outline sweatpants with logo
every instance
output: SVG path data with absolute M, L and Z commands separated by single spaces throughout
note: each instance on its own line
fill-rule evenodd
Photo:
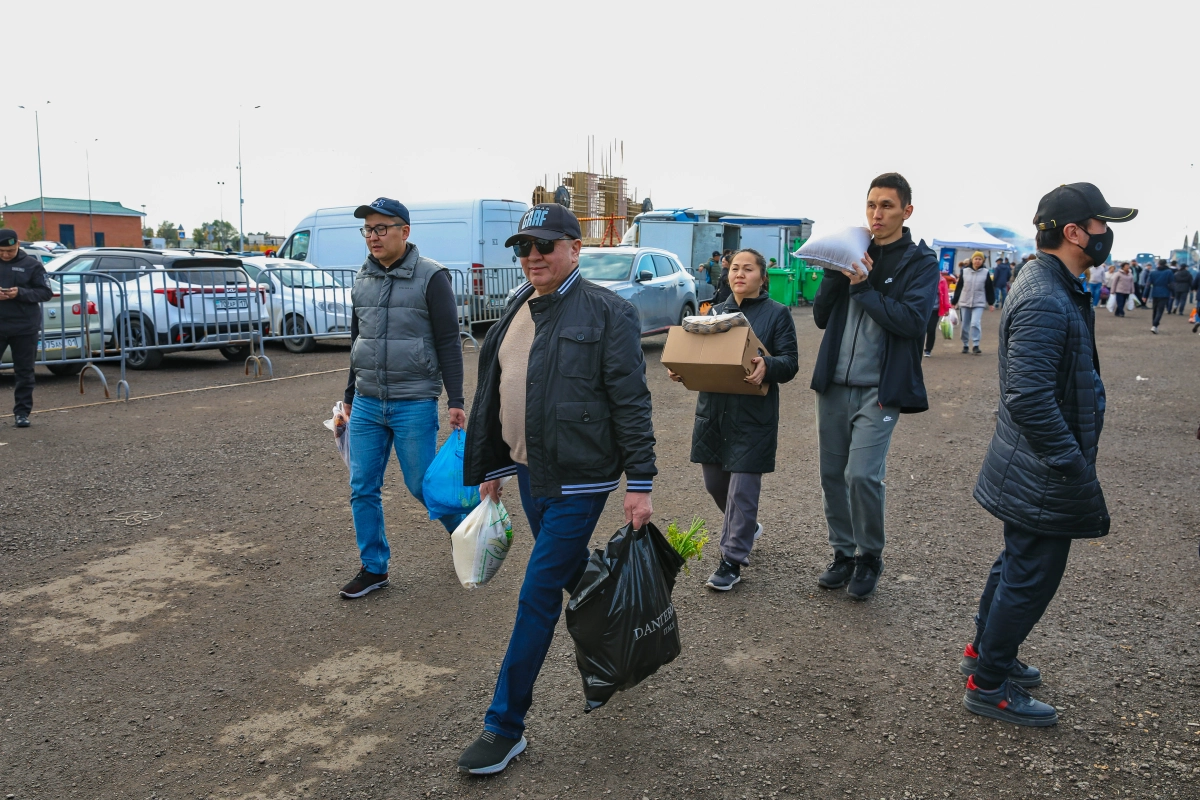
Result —
M 893 431 L 899 416 L 899 408 L 880 406 L 877 387 L 856 387 L 831 384 L 824 393 L 818 393 L 816 405 L 820 471 L 824 507 L 830 543 L 837 556 L 880 555 L 885 545 L 884 525 L 886 460 Z
M 992 566 L 975 619 L 977 629 L 974 644 L 979 655 L 975 681 L 987 687 L 997 686 L 1005 680 L 1017 657 L 1019 648 L 1042 616 L 1056 593 L 1064 573 L 1072 539 L 1046 536 L 1005 523 L 1004 528 L 1004 548 Z

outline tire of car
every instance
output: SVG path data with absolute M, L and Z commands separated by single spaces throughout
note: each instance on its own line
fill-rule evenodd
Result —
M 251 355 L 251 345 L 247 344 L 241 345 L 233 345 L 220 347 L 219 350 L 223 357 L 230 361 L 236 362 L 243 361 Z
M 82 371 L 84 365 L 81 363 L 68 363 L 64 364 L 46 364 L 47 368 L 52 374 L 62 377 L 69 377 L 77 375 Z
M 282 335 L 290 337 L 282 340 L 285 348 L 292 353 L 308 353 L 316 350 L 316 343 L 314 337 L 302 335 L 310 332 L 309 326 L 301 315 L 293 314 L 284 319 L 282 327 Z
M 695 315 L 695 311 L 691 303 L 685 303 L 682 308 L 679 318 L 678 324 L 682 326 L 684 317 Z
M 118 341 L 122 342 L 140 343 L 144 341 L 147 345 L 156 345 L 157 341 L 153 326 L 138 315 L 132 315 L 119 324 Z M 134 350 L 126 353 L 126 364 L 130 369 L 141 370 L 150 370 L 159 368 L 163 360 L 163 352 L 155 350 L 138 351 Z

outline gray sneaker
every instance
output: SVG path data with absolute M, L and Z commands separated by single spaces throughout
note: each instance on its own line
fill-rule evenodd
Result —
M 863 600 L 874 594 L 880 576 L 884 568 L 884 563 L 882 557 L 871 555 L 860 555 L 856 558 L 854 574 L 847 587 L 847 593 L 856 600 Z
M 527 742 L 523 736 L 519 739 L 512 739 L 486 730 L 462 753 L 456 765 L 460 772 L 475 775 L 489 775 L 501 772 L 507 767 L 511 760 L 525 750 Z
M 706 587 L 719 591 L 728 591 L 732 589 L 734 585 L 740 582 L 740 565 L 731 563 L 722 559 L 718 568 L 710 577 L 706 583 Z

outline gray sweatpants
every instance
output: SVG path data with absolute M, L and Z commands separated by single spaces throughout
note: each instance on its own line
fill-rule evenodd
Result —
M 818 393 L 816 406 L 820 469 L 824 510 L 827 522 L 829 541 L 836 554 L 846 556 L 859 554 L 881 555 L 885 544 L 884 520 L 886 460 L 892 434 L 899 415 L 899 408 L 880 407 L 877 387 L 853 387 L 833 384 L 823 393 Z
M 728 562 L 743 565 L 748 565 L 757 525 L 757 515 L 762 479 L 762 473 L 734 473 L 723 471 L 718 464 L 702 464 L 705 487 L 724 515 L 720 548 L 723 558 Z

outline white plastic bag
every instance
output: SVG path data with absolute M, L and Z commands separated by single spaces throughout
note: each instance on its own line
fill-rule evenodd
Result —
M 1106 303 L 1106 309 L 1111 313 L 1115 313 L 1116 309 L 1116 294 L 1111 292 Z
M 465 588 L 476 588 L 491 579 L 503 564 L 511 545 L 512 535 L 511 521 L 503 504 L 484 497 L 451 535 L 452 555 L 457 577 Z M 507 484 L 507 477 L 500 486 Z
M 811 265 L 840 270 L 847 273 L 854 271 L 852 264 L 861 261 L 871 242 L 871 233 L 866 227 L 852 227 L 824 236 L 811 239 L 804 243 L 794 255 L 805 260 Z
M 1131 294 L 1127 298 L 1125 309 L 1127 311 L 1131 311 L 1135 310 L 1136 306 L 1135 296 Z
M 343 401 L 338 401 L 332 408 L 332 419 L 324 421 L 324 426 L 335 433 L 335 444 L 344 462 L 349 468 L 350 450 L 348 432 L 349 413 L 345 408 Z
M 959 324 L 959 316 L 955 308 L 951 308 L 947 316 L 950 322 L 953 327 L 957 327 Z

